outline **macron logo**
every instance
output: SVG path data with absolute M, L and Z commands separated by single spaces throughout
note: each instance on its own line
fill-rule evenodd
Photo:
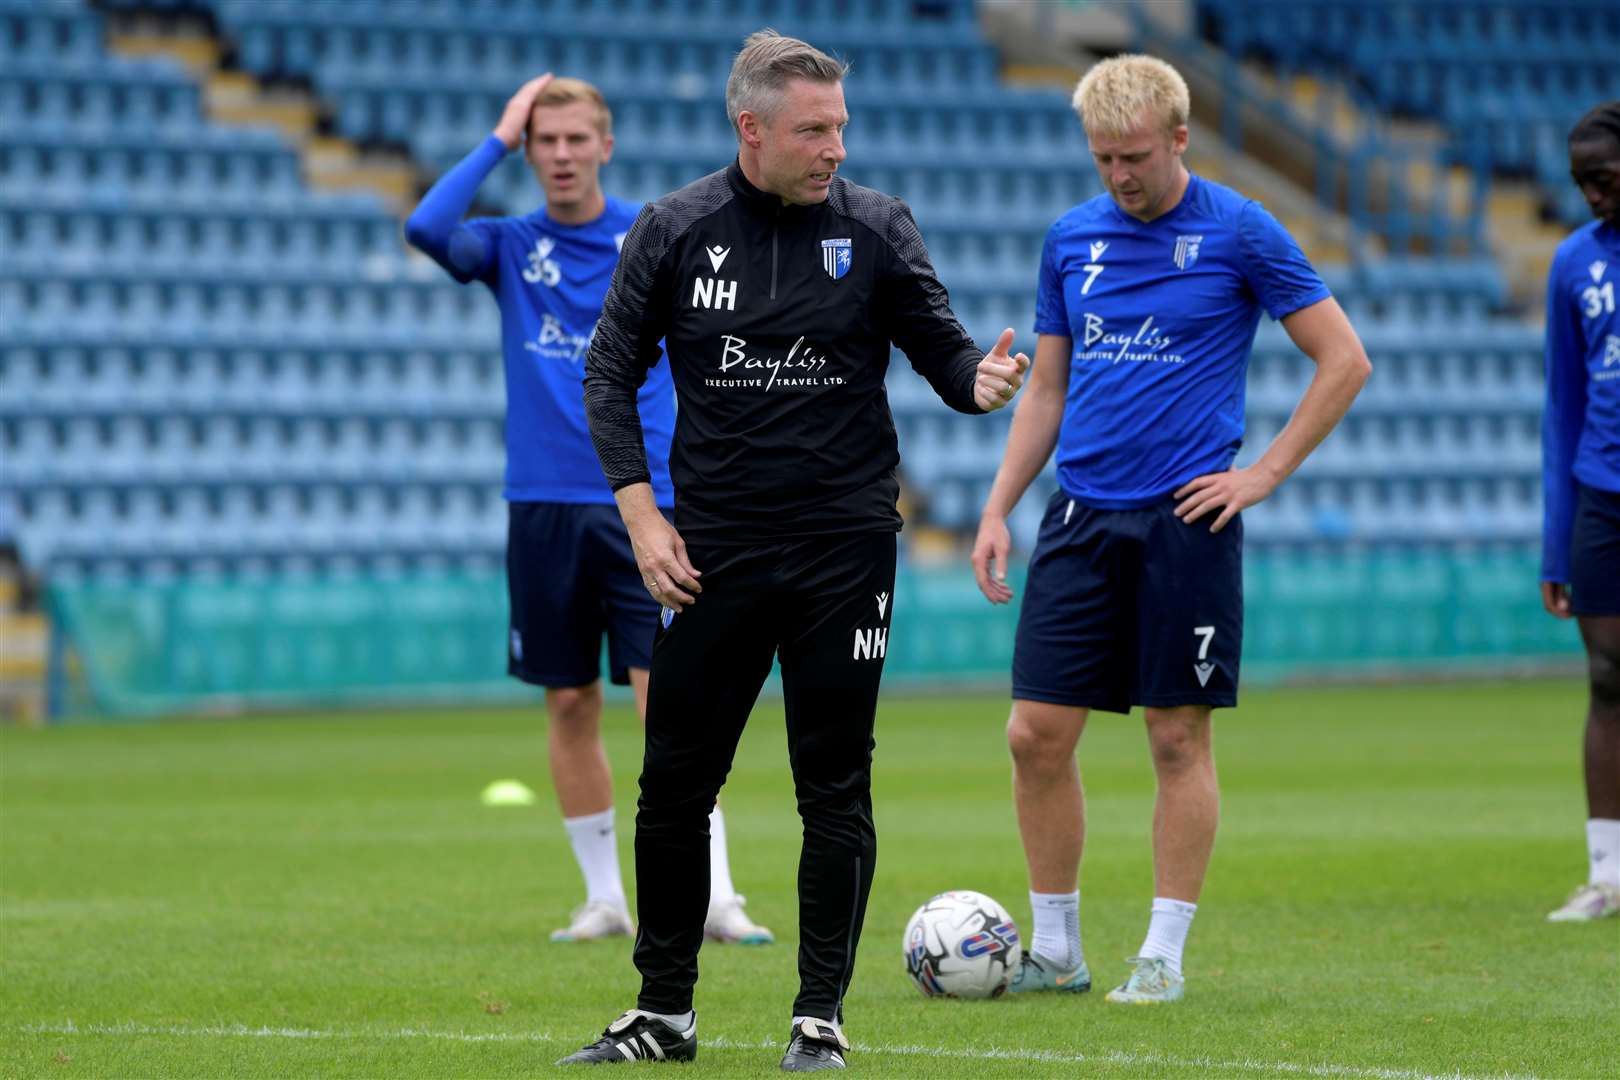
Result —
M 1195 673 L 1198 678 L 1201 687 L 1205 687 L 1210 677 L 1213 673 L 1215 669 L 1214 664 L 1206 662 L 1194 664 Z
M 1093 263 L 1099 262 L 1109 246 L 1108 242 L 1104 241 L 1092 241 L 1089 246 L 1090 254 L 1090 261 Z
M 1596 283 L 1600 282 L 1608 266 L 1607 262 L 1603 260 L 1599 260 L 1589 264 L 1589 273 L 1593 282 Z
M 876 599 L 880 618 L 885 617 L 889 594 L 885 592 L 877 595 Z
M 722 248 L 717 245 L 705 249 L 712 267 L 714 273 L 718 273 L 730 252 L 729 248 Z

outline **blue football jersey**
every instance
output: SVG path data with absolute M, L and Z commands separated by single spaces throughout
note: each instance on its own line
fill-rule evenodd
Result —
M 483 237 L 487 256 L 476 276 L 494 292 L 500 308 L 507 391 L 505 495 L 509 500 L 612 504 L 614 499 L 591 442 L 583 401 L 584 360 L 618 259 L 619 248 L 639 211 L 639 205 L 609 197 L 604 214 L 582 226 L 556 223 L 542 209 L 523 217 L 472 220 L 465 227 Z M 675 400 L 669 365 L 664 361 L 650 371 L 638 399 L 656 501 L 664 507 L 674 504 L 667 462 L 674 428 Z
M 1620 305 L 1620 230 L 1597 221 L 1576 230 L 1559 246 L 1549 274 L 1546 335 L 1547 405 L 1543 419 L 1544 522 L 1542 580 L 1568 583 L 1570 579 L 1570 550 L 1576 502 L 1576 481 L 1601 490 L 1620 493 Z
M 1289 234 L 1260 204 L 1228 188 L 1193 176 L 1178 206 L 1149 223 L 1128 216 L 1105 194 L 1076 207 L 1053 224 L 1044 243 L 1037 296 L 1035 332 L 1072 339 L 1067 397 L 1057 448 L 1058 482 L 1066 494 L 1087 506 L 1126 510 L 1155 503 L 1195 476 L 1229 468 L 1243 440 L 1246 367 L 1262 310 L 1278 319 L 1329 297 L 1329 291 Z

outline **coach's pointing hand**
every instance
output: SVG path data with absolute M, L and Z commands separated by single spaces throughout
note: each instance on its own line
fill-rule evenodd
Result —
M 702 590 L 698 580 L 701 574 L 690 564 L 683 539 L 657 508 L 650 483 L 638 483 L 619 489 L 615 494 L 630 540 L 641 578 L 650 595 L 663 606 L 678 611 L 684 610 Z
M 536 98 L 553 79 L 553 74 L 548 72 L 526 82 L 509 100 L 504 109 L 503 114 L 493 133 L 510 150 L 516 150 L 523 142 Z
M 1006 328 L 1001 334 L 992 350 L 979 363 L 974 384 L 974 399 L 979 408 L 986 412 L 994 411 L 1007 405 L 1023 384 L 1024 375 L 1029 366 L 1029 358 L 1022 352 L 1009 357 L 1008 352 L 1014 338 L 1013 328 Z

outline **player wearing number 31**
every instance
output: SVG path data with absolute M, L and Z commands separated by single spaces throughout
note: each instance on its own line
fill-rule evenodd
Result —
M 1576 619 L 1588 658 L 1589 703 L 1583 737 L 1589 876 L 1549 918 L 1559 922 L 1587 922 L 1620 914 L 1620 315 L 1615 294 L 1620 276 L 1620 99 L 1594 106 L 1571 130 L 1568 141 L 1571 176 L 1597 220 L 1575 231 L 1559 246 L 1549 273 L 1546 333 L 1547 406 L 1543 419 L 1543 475 L 1545 507 L 1541 588 L 1544 607 L 1556 617 Z
M 1356 333 L 1292 238 L 1259 204 L 1185 169 L 1189 96 L 1185 82 L 1171 66 L 1146 56 L 1123 56 L 1098 64 L 1081 81 L 1073 99 L 1106 193 L 1072 209 L 1048 231 L 1039 274 L 1036 359 L 982 518 L 972 558 L 978 585 L 992 603 L 1007 603 L 1008 514 L 1056 447 L 1059 491 L 1047 508 L 1031 561 L 1015 646 L 1009 742 L 1014 764 L 1014 799 L 1030 874 L 1034 932 L 1011 990 L 1084 991 L 1092 981 L 1081 949 L 1078 880 L 1084 834 L 1084 801 L 1074 752 L 1091 709 L 1122 713 L 1142 704 L 1158 785 L 1153 827 L 1154 897 L 1147 937 L 1124 984 L 1107 996 L 1113 1002 L 1162 1003 L 1182 997 L 1181 953 L 1214 843 L 1219 799 L 1211 742 L 1211 709 L 1236 703 L 1241 636 L 1241 511 L 1267 498 L 1341 419 L 1371 371 Z M 1252 466 L 1232 468 L 1243 432 L 1246 367 L 1261 311 L 1281 321 L 1291 338 L 1316 364 L 1315 375 L 1290 421 Z

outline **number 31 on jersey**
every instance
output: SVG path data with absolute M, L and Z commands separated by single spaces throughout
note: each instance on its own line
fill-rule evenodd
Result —
M 1581 297 L 1584 316 L 1589 319 L 1598 317 L 1603 314 L 1612 314 L 1616 307 L 1614 283 L 1609 281 L 1600 286 L 1589 286 L 1582 290 Z

